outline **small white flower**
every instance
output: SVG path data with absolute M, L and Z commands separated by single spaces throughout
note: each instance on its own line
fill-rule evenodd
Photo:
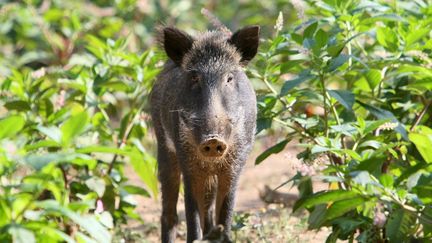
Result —
M 282 30 L 283 26 L 283 15 L 281 11 L 280 11 L 277 19 L 274 28 L 277 32 L 280 32 Z
M 296 11 L 297 11 L 297 15 L 299 19 L 303 19 L 305 17 L 304 13 L 306 8 L 306 5 L 304 1 L 300 0 L 291 0 L 291 3 Z

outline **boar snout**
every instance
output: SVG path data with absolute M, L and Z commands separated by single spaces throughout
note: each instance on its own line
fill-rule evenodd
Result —
M 221 139 L 220 138 L 215 136 L 211 136 L 202 142 L 199 146 L 199 150 L 201 154 L 205 157 L 219 157 L 223 156 L 227 148 L 227 146 L 226 142 Z

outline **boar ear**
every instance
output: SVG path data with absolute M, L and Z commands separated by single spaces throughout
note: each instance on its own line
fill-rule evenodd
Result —
M 173 27 L 166 27 L 161 30 L 162 34 L 160 42 L 162 42 L 163 46 L 168 57 L 172 60 L 178 65 L 181 65 L 182 60 L 184 56 L 192 47 L 193 41 L 194 41 L 192 37 L 186 33 Z
M 228 42 L 234 45 L 240 53 L 241 55 L 241 62 L 246 63 L 250 61 L 256 54 L 258 49 L 259 41 L 259 37 L 260 27 L 256 25 L 252 26 L 249 26 L 241 29 L 234 33 L 230 39 L 229 38 Z

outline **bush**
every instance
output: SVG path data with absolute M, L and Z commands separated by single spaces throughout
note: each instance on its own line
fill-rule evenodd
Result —
M 282 16 L 277 20 L 275 37 L 266 42 L 255 72 L 250 73 L 265 84 L 259 93 L 259 119 L 258 132 L 267 129 L 279 129 L 286 134 L 285 138 L 257 158 L 257 164 L 273 153 L 281 152 L 288 142 L 296 138 L 304 149 L 296 156 L 305 163 L 291 180 L 299 189 L 300 197 L 293 209 L 305 208 L 310 212 L 308 228 L 332 227 L 332 232 L 326 242 L 334 242 L 338 239 L 355 239 L 361 242 L 407 242 L 414 239 L 432 240 L 432 154 L 430 150 L 432 143 L 432 116 L 430 111 L 432 92 L 431 26 L 432 22 L 432 6 L 422 1 L 414 2 L 335 1 L 307 1 L 310 5 L 306 11 L 310 17 L 287 31 L 282 30 Z M 312 181 L 321 181 L 329 184 L 329 190 L 315 191 Z
M 152 49 L 142 52 L 132 52 L 128 50 L 133 37 L 123 38 L 114 36 L 118 19 L 88 18 L 84 12 L 76 12 L 67 4 L 53 2 L 47 11 L 42 4 L 37 10 L 36 6 L 11 3 L 2 7 L 0 15 L 2 26 L 0 38 L 4 47 L 0 61 L 4 64 L 0 70 L 1 103 L 0 136 L 0 242 L 29 242 L 111 242 L 113 228 L 126 223 L 128 219 L 141 219 L 134 209 L 136 204 L 131 195 L 157 196 L 156 161 L 144 147 L 148 130 L 148 116 L 145 111 L 146 97 L 159 70 L 157 63 L 162 58 Z M 146 188 L 130 185 L 124 171 L 126 162 L 130 164 L 145 184 Z M 118 7 L 117 12 L 127 11 Z M 5 53 L 9 47 L 11 53 Z

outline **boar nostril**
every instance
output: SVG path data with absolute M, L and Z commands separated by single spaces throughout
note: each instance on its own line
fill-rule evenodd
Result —
M 223 149 L 221 145 L 219 145 L 217 146 L 217 150 L 219 153 L 223 152 Z
M 207 140 L 200 144 L 199 149 L 202 155 L 206 157 L 219 157 L 223 156 L 225 151 L 226 151 L 227 147 L 226 143 L 222 140 L 215 138 L 210 138 L 212 139 L 207 139 Z

